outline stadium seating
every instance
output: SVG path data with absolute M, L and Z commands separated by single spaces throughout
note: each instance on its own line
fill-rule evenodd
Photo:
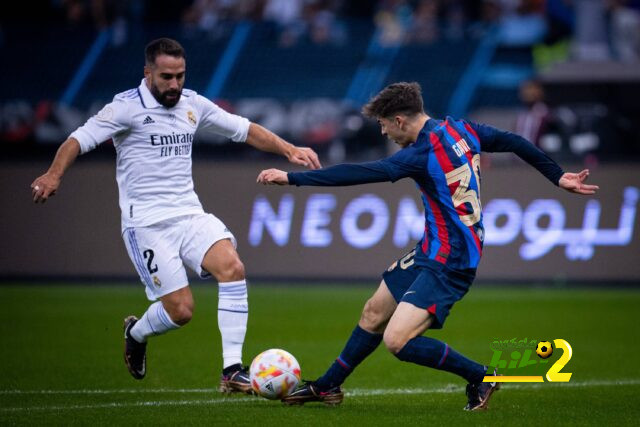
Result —
M 75 71 L 80 65 L 95 36 L 95 31 L 88 28 L 70 28 L 58 26 L 38 25 L 25 26 L 21 25 L 3 25 L 1 44 L 4 61 L 3 70 L 2 89 L 0 93 L 0 100 L 4 101 L 21 100 L 28 100 L 34 102 L 42 100 L 58 100 L 73 76 Z

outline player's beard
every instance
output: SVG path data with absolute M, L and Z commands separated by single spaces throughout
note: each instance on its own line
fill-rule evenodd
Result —
M 181 90 L 168 90 L 162 93 L 156 86 L 152 84 L 150 90 L 152 94 L 158 102 L 165 107 L 170 108 L 174 107 L 179 101 L 181 96 Z

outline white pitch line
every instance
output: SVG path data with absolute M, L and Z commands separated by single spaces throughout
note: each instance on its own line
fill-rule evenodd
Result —
M 353 389 L 345 392 L 345 395 L 357 397 L 362 396 L 392 395 L 403 394 L 440 394 L 457 393 L 463 391 L 466 387 L 457 385 L 450 384 L 440 388 L 433 388 L 383 389 Z M 600 380 L 568 382 L 546 383 L 524 383 L 520 384 L 514 383 L 502 383 L 501 387 L 505 387 L 509 389 L 523 389 L 549 387 L 591 387 L 606 386 L 629 385 L 640 385 L 640 379 L 623 379 L 619 380 Z
M 139 394 L 146 393 L 169 394 L 182 394 L 215 393 L 218 389 L 210 388 L 199 388 L 189 389 L 183 388 L 175 389 L 161 388 L 159 389 L 87 389 L 65 390 L 0 390 L 0 395 L 11 395 L 34 394 L 50 395 L 61 394 L 84 394 L 88 395 L 115 394 Z M 436 388 L 407 388 L 385 389 L 351 389 L 346 392 L 347 395 L 357 396 L 364 395 L 405 394 L 452 393 L 464 389 L 464 386 L 449 384 L 442 387 Z M 516 389 L 523 388 L 534 388 L 551 386 L 574 387 L 604 386 L 625 385 L 635 385 L 640 384 L 640 378 L 638 379 L 600 380 L 596 380 L 550 383 L 526 383 L 521 384 L 513 383 L 509 383 L 508 388 Z
M 99 404 L 56 406 L 41 406 L 0 408 L 0 412 L 41 411 L 50 411 L 134 407 L 187 406 L 191 405 L 195 406 L 215 404 L 230 404 L 256 402 L 257 398 L 245 397 L 232 398 L 205 399 L 193 400 L 177 400 L 103 403 Z M 49 395 L 54 394 L 105 394 L 164 393 L 213 393 L 215 389 L 131 389 L 109 390 L 0 390 L 0 394 L 10 395 L 31 394 Z M 465 388 L 458 385 L 451 384 L 438 388 L 407 388 L 385 389 L 353 389 L 346 392 L 346 396 L 361 397 L 385 395 L 430 394 L 445 394 L 462 392 Z M 640 379 L 621 379 L 619 380 L 597 380 L 560 383 L 520 384 L 508 383 L 505 387 L 509 389 L 523 389 L 549 387 L 593 387 L 627 385 L 640 385 Z

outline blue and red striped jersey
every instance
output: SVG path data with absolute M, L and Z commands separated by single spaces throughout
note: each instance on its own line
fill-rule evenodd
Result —
M 407 177 L 412 178 L 420 192 L 425 210 L 425 224 L 423 237 L 416 246 L 416 264 L 425 266 L 433 262 L 441 263 L 452 269 L 459 270 L 477 269 L 482 254 L 484 231 L 482 220 L 480 151 L 497 152 L 513 152 L 537 169 L 556 185 L 563 173 L 562 169 L 544 153 L 520 136 L 488 126 L 448 117 L 444 120 L 427 120 L 416 141 L 389 157 L 373 162 L 337 165 L 326 169 L 288 174 L 290 185 L 352 185 L 375 182 L 394 181 Z
M 454 269 L 474 269 L 478 266 L 482 252 L 484 233 L 480 195 L 480 157 L 481 147 L 478 133 L 467 123 L 448 118 L 434 125 L 430 130 L 423 129 L 416 143 L 424 147 L 426 158 L 425 174 L 416 181 L 421 194 L 425 209 L 425 232 L 416 252 L 416 260 L 420 265 L 422 260 L 432 260 L 446 265 Z

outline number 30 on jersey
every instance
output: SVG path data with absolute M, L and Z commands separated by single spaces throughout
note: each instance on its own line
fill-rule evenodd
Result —
M 458 182 L 458 185 L 451 197 L 455 208 L 467 203 L 471 206 L 471 212 L 462 214 L 459 213 L 459 217 L 463 224 L 467 226 L 472 226 L 480 220 L 481 216 L 481 204 L 479 195 L 474 189 L 470 189 L 469 186 L 472 176 L 472 172 L 475 176 L 479 191 L 480 185 L 480 154 L 473 155 L 471 168 L 469 164 L 464 164 L 457 168 L 449 172 L 445 175 L 448 187 Z

